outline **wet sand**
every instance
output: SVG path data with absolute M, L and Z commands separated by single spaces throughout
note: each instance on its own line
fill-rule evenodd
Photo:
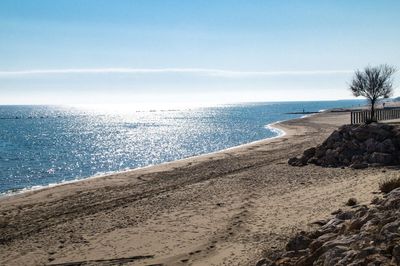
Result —
M 343 207 L 348 198 L 355 197 L 362 203 L 368 203 L 377 189 L 379 180 L 395 171 L 387 168 L 385 174 L 379 168 L 362 170 L 324 168 L 312 165 L 301 167 L 292 167 L 287 164 L 288 158 L 298 155 L 305 149 L 320 143 L 337 127 L 349 122 L 349 113 L 322 113 L 310 117 L 283 122 L 274 126 L 286 131 L 286 136 L 269 140 L 264 140 L 211 154 L 186 159 L 146 168 L 25 193 L 0 199 L 0 265 L 150 265 L 154 264 L 173 265 L 254 265 L 265 251 L 281 248 L 292 233 L 310 228 L 309 222 L 327 217 L 332 210 Z

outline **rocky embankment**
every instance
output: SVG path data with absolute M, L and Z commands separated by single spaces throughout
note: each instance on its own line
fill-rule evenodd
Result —
M 320 226 L 317 230 L 309 232 L 302 232 L 293 237 L 286 245 L 286 251 L 278 252 L 258 262 L 256 266 L 268 266 L 291 265 L 305 266 L 308 265 L 324 265 L 328 266 L 333 265 L 400 265 L 400 188 L 392 191 L 383 198 L 375 198 L 372 202 L 370 207 L 363 205 L 354 205 L 350 211 L 339 210 L 333 213 L 334 217 L 325 221 L 318 221 L 314 223 Z
M 305 150 L 302 156 L 289 159 L 288 164 L 295 166 L 303 166 L 310 163 L 322 166 L 333 167 L 349 166 L 353 168 L 365 168 L 369 166 L 384 165 L 389 165 L 400 164 L 400 127 L 386 124 L 373 123 L 368 125 L 345 125 L 334 131 L 321 145 Z

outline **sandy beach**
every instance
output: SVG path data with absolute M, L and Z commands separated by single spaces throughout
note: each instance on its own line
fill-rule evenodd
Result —
M 160 165 L 25 193 L 0 199 L 0 265 L 7 265 L 225 265 L 254 265 L 265 252 L 281 248 L 293 232 L 310 229 L 310 222 L 328 217 L 332 210 L 343 208 L 348 198 L 355 197 L 362 203 L 369 203 L 378 189 L 378 183 L 381 178 L 392 175 L 396 170 L 371 168 L 360 170 L 321 167 L 313 165 L 294 167 L 287 165 L 288 158 L 302 154 L 303 150 L 321 143 L 335 128 L 350 121 L 349 113 L 326 113 L 280 123 L 274 126 L 285 131 L 286 135 L 282 137 L 253 143 L 211 154 L 186 159 Z

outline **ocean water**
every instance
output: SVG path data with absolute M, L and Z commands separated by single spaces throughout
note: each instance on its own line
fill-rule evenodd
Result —
M 134 106 L 123 112 L 114 112 L 62 106 L 0 106 L 0 194 L 4 195 L 38 187 L 70 181 L 113 172 L 152 165 L 216 151 L 262 139 L 277 136 L 278 132 L 266 126 L 275 122 L 300 117 L 301 115 L 285 114 L 289 112 L 308 111 L 318 111 L 323 109 L 358 106 L 364 102 L 354 100 L 348 101 L 294 102 L 235 104 L 203 108 L 137 111 Z

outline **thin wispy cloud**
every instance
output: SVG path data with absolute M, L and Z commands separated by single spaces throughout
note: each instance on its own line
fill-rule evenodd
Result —
M 101 74 L 130 74 L 134 75 L 157 74 L 183 74 L 198 75 L 216 77 L 241 78 L 241 77 L 274 76 L 307 75 L 321 75 L 344 74 L 352 73 L 352 70 L 325 70 L 283 71 L 243 71 L 220 69 L 194 68 L 78 68 L 76 69 L 39 69 L 27 70 L 5 71 L 0 71 L 0 77 L 32 76 L 39 75 L 64 75 Z

